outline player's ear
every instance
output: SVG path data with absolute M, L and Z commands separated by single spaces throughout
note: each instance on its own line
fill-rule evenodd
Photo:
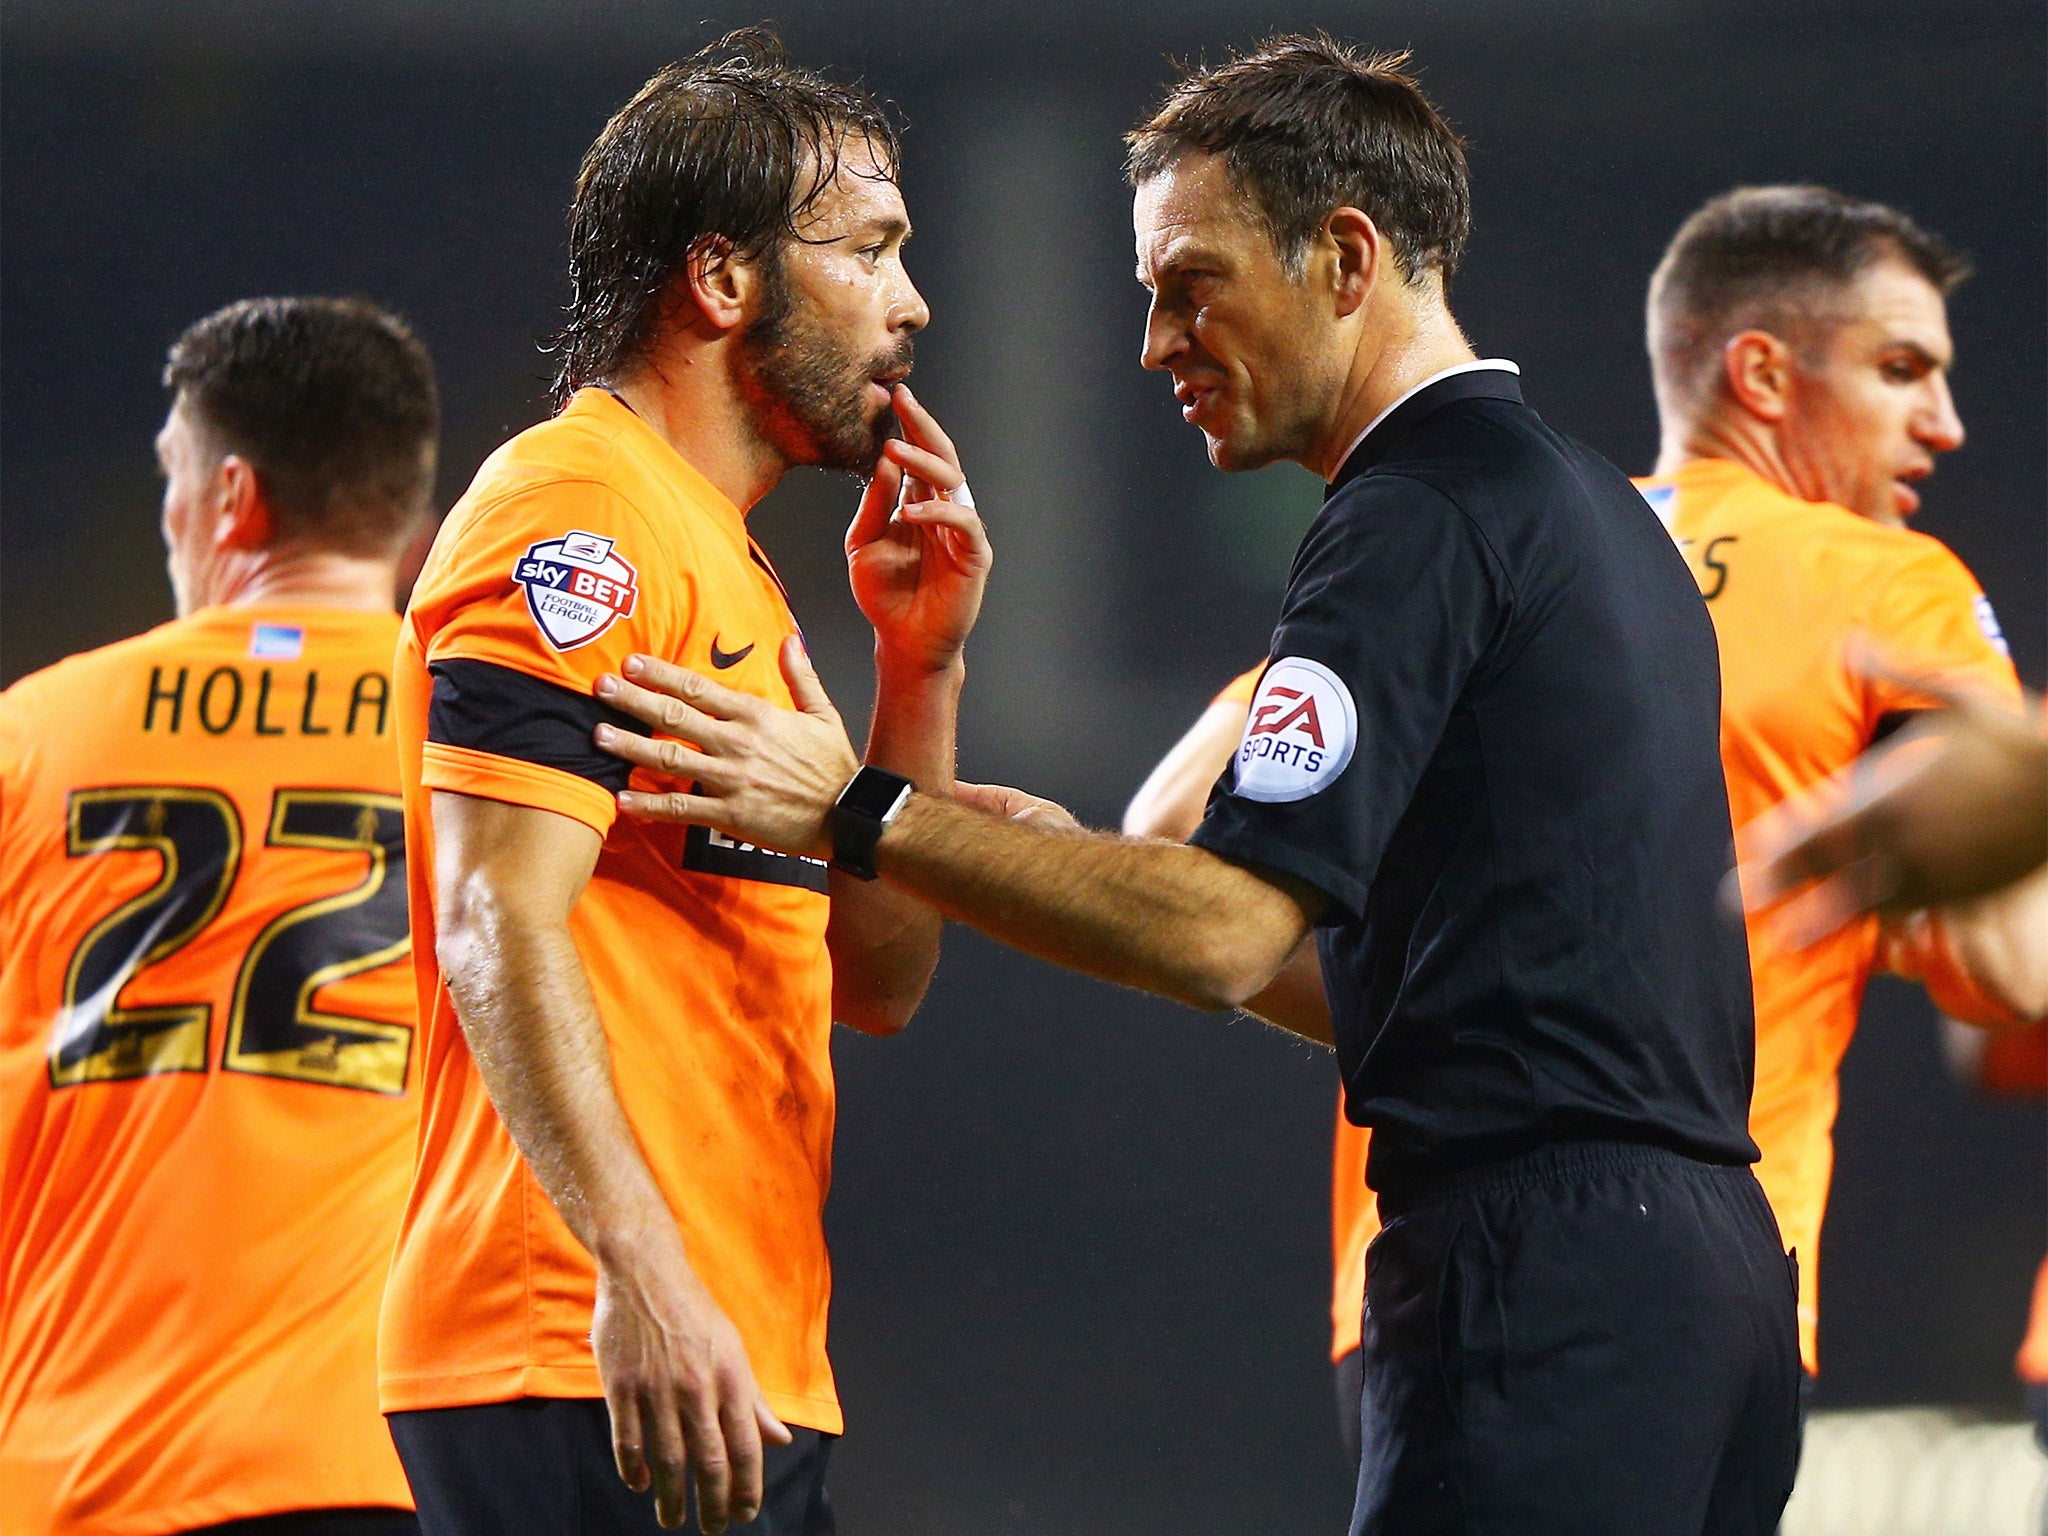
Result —
M 1346 318 L 1361 308 L 1382 274 L 1380 269 L 1386 257 L 1385 243 L 1371 218 L 1360 209 L 1347 206 L 1336 209 L 1325 223 L 1322 248 L 1326 259 L 1334 256 L 1331 271 L 1337 317 Z
M 239 455 L 227 454 L 217 470 L 214 540 L 217 547 L 240 550 L 258 550 L 270 541 L 273 530 L 272 510 L 254 466 Z
M 1781 339 L 1761 330 L 1746 330 L 1729 339 L 1723 351 L 1724 382 L 1733 400 L 1747 412 L 1766 423 L 1775 424 L 1783 420 L 1788 410 L 1793 361 L 1790 347 Z
M 713 235 L 696 240 L 685 259 L 679 279 L 683 294 L 709 326 L 721 333 L 735 329 L 747 319 L 749 306 L 759 287 L 758 263 L 741 255 L 725 237 Z

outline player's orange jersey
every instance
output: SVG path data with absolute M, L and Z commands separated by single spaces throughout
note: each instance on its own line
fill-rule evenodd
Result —
M 420 1154 L 385 1303 L 380 1344 L 382 1402 L 392 1411 L 537 1397 L 601 1396 L 590 1342 L 595 1266 L 553 1207 L 489 1102 L 434 956 L 431 791 L 448 791 L 543 809 L 586 823 L 604 839 L 594 873 L 570 920 L 609 1045 L 617 1093 L 699 1275 L 742 1335 L 763 1394 L 784 1420 L 836 1433 L 842 1425 L 825 1344 L 830 1278 L 822 1226 L 834 1121 L 825 867 L 753 848 L 708 831 L 615 818 L 627 769 L 590 742 L 598 718 L 593 681 L 638 650 L 714 675 L 729 686 L 791 707 L 777 653 L 796 627 L 777 579 L 749 538 L 741 512 L 618 399 L 586 388 L 557 417 L 514 438 L 491 457 L 446 522 L 413 593 L 398 653 L 397 724 L 406 801 L 424 1069 Z
M 1977 685 L 2017 700 L 2018 683 L 1981 589 L 1961 562 L 1936 539 L 1787 495 L 1738 463 L 1695 459 L 1670 477 L 1637 482 L 1688 558 L 1716 625 L 1722 665 L 1722 754 L 1736 834 L 1779 803 L 1847 768 L 1872 742 L 1889 716 L 1925 706 L 1926 701 L 1852 667 L 1852 642 L 1863 636 L 1898 667 Z M 1816 1368 L 1818 1241 L 1831 1173 L 1839 1065 L 1853 1033 L 1868 975 L 1879 962 L 1883 936 L 1875 918 L 1855 922 L 1809 949 L 1794 948 L 1766 913 L 1751 919 L 1748 934 L 1758 1034 L 1750 1130 L 1763 1154 L 1756 1170 L 1788 1246 L 1800 1257 L 1802 1356 L 1809 1371 Z M 1939 953 L 1901 958 L 1903 969 L 1938 970 Z
M 390 676 L 396 616 L 310 607 L 214 608 L 31 675 L 0 696 L 0 1280 L 0 1519 L 7 1532 L 146 1536 L 296 1508 L 412 1504 L 375 1397 L 376 1313 L 409 1177 L 416 1120 L 414 1037 Z
M 1354 1125 L 1345 1117 L 1340 1089 L 1333 1152 L 1332 1211 L 1333 1284 L 1331 1310 L 1332 1331 L 1331 1358 L 1334 1363 L 1359 1348 L 1366 1284 L 1366 1251 L 1380 1230 L 1376 1196 L 1364 1178 L 1370 1143 L 1370 1130 Z
M 1977 1070 L 1977 1087 L 1989 1094 L 2039 1098 L 2048 1092 L 2048 1020 L 2040 1020 L 2021 1027 L 1996 1031 L 1983 1040 L 1984 1051 Z M 2026 1333 L 2015 1360 L 2015 1372 L 2021 1380 L 2031 1385 L 2048 1385 L 2048 1260 L 2044 1260 L 2034 1284 Z
M 1340 1090 L 1336 1117 L 1332 1166 L 1332 1229 L 1331 1360 L 1336 1361 L 1360 1347 L 1366 1268 L 1366 1250 L 1380 1229 L 1376 1196 L 1364 1180 L 1371 1132 L 1347 1121 Z M 1249 707 L 1265 668 L 1264 662 L 1238 676 L 1214 697 L 1211 704 L 1236 703 Z

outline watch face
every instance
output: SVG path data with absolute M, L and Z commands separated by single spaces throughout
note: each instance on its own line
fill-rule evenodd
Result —
M 863 767 L 842 793 L 838 805 L 843 810 L 870 820 L 879 821 L 891 811 L 911 788 L 911 781 L 899 775 L 875 767 Z

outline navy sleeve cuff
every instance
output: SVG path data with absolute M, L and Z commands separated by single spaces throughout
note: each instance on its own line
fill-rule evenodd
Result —
M 592 733 L 600 722 L 643 735 L 653 734 L 648 726 L 584 693 L 496 664 L 466 658 L 430 663 L 433 685 L 429 710 L 428 739 L 433 742 L 482 752 L 575 774 L 616 793 L 626 789 L 633 766 L 596 748 Z

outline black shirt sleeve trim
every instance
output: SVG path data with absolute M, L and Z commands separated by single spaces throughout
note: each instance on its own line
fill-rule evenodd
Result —
M 574 774 L 616 793 L 626 789 L 633 765 L 599 750 L 592 739 L 595 726 L 602 722 L 643 735 L 653 734 L 648 726 L 584 693 L 493 663 L 465 658 L 429 664 L 433 681 L 427 735 L 431 742 L 488 753 Z
M 1363 918 L 1368 891 L 1366 886 L 1338 864 L 1261 830 L 1248 826 L 1235 803 L 1227 800 L 1217 803 L 1187 841 L 1235 864 L 1256 869 L 1261 866 L 1299 879 L 1322 893 L 1329 901 L 1315 923 L 1319 927 L 1340 926 Z

